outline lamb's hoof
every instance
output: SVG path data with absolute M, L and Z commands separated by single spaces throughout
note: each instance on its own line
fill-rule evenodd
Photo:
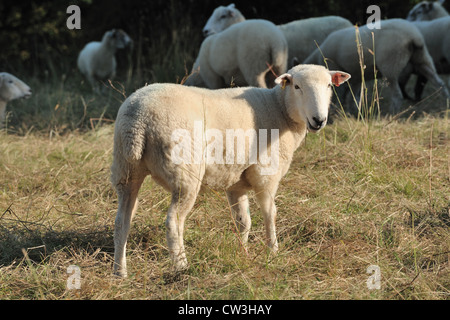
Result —
M 113 271 L 113 275 L 118 278 L 127 278 L 127 271 L 123 269 L 119 269 L 121 270 L 115 270 Z
M 279 248 L 278 243 L 274 243 L 276 244 L 268 244 L 268 247 L 271 254 L 276 255 L 278 251 Z
M 177 272 L 182 272 L 188 269 L 188 263 L 186 258 L 182 259 L 181 259 L 175 263 L 174 264 L 174 270 Z

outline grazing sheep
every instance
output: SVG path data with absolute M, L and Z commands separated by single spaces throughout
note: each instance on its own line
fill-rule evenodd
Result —
M 278 247 L 275 228 L 276 205 L 274 201 L 279 181 L 288 171 L 294 152 L 299 146 L 308 131 L 317 132 L 326 125 L 332 84 L 339 85 L 350 78 L 349 74 L 338 71 L 329 71 L 322 66 L 300 65 L 275 79 L 278 85 L 271 89 L 250 87 L 214 90 L 171 84 L 153 84 L 139 90 L 130 96 L 119 109 L 115 127 L 113 159 L 111 181 L 117 192 L 119 201 L 114 234 L 115 252 L 114 274 L 126 277 L 126 257 L 125 248 L 132 218 L 136 210 L 138 192 L 145 177 L 149 175 L 173 195 L 166 222 L 166 234 L 170 256 L 177 271 L 188 266 L 183 242 L 184 222 L 202 187 L 225 190 L 245 246 L 251 226 L 247 194 L 248 190 L 254 190 L 256 199 L 263 213 L 268 246 L 275 252 Z
M 442 80 L 437 76 L 436 71 L 421 34 L 410 22 L 402 19 L 381 20 L 381 29 L 369 29 L 367 25 L 359 28 L 360 35 L 363 51 L 365 69 L 364 73 L 366 81 L 374 78 L 374 56 L 369 50 L 374 51 L 376 68 L 387 79 L 391 94 L 390 112 L 395 113 L 399 112 L 403 96 L 399 83 L 400 74 L 409 62 L 416 72 L 424 76 L 436 86 L 441 87 L 447 98 L 449 94 Z M 303 63 L 309 63 L 325 65 L 323 56 L 326 57 L 327 63 L 330 68 L 343 70 L 352 74 L 352 85 L 356 86 L 361 84 L 361 71 L 357 46 L 355 40 L 355 28 L 352 27 L 336 31 L 328 36 L 321 46 L 312 53 Z M 374 33 L 374 40 L 371 38 Z M 373 40 L 375 45 L 373 49 Z
M 9 101 L 21 98 L 28 98 L 31 96 L 32 92 L 31 88 L 26 84 L 22 81 L 16 77 L 10 74 L 5 72 L 1 72 L 0 75 L 0 128 L 3 127 L 6 113 L 6 106 Z
M 288 67 L 291 67 L 299 62 L 304 61 L 328 36 L 330 34 L 335 31 L 353 26 L 351 22 L 348 20 L 338 16 L 325 16 L 298 20 L 285 24 L 279 26 L 279 27 L 285 36 L 288 43 Z
M 267 87 L 266 78 L 272 77 L 271 68 L 277 75 L 285 72 L 287 68 L 287 45 L 286 40 L 280 30 L 272 23 L 266 20 L 260 20 L 254 19 L 235 24 L 224 31 L 207 37 L 202 44 L 194 68 L 198 65 L 200 77 L 208 88 L 214 89 L 223 88 L 231 85 Z M 197 81 L 190 78 L 186 79 L 185 85 L 195 85 Z M 274 82 L 270 80 L 269 85 Z
M 443 17 L 448 16 L 449 14 L 442 5 L 445 0 L 441 0 L 432 2 L 427 1 L 423 1 L 414 6 L 410 11 L 407 16 L 407 20 L 412 21 L 427 21 L 432 20 Z
M 288 68 L 306 59 L 317 47 L 316 42 L 319 44 L 323 42 L 329 34 L 337 30 L 353 26 L 350 21 L 338 16 L 325 16 L 293 21 L 289 23 L 278 26 L 283 33 L 288 43 Z M 205 37 L 222 31 L 234 24 L 245 21 L 245 18 L 239 10 L 235 8 L 234 3 L 226 7 L 221 6 L 216 8 L 203 29 L 203 33 Z
M 106 32 L 103 37 L 101 42 L 94 41 L 87 44 L 80 53 L 77 61 L 78 67 L 81 72 L 88 80 L 94 91 L 99 92 L 98 81 L 106 81 L 114 78 L 116 71 L 116 65 L 117 65 L 115 56 L 116 50 L 128 47 L 132 44 L 131 38 L 122 30 L 114 29 Z
M 450 73 L 450 16 L 445 17 L 429 21 L 414 21 L 412 22 L 419 30 L 423 36 L 428 50 L 433 60 L 436 70 L 438 74 L 446 74 Z M 415 87 L 415 99 L 416 101 L 420 100 L 424 87 L 428 79 L 419 74 Z M 402 77 L 400 84 L 403 92 L 405 92 L 405 86 L 413 69 L 409 68 Z

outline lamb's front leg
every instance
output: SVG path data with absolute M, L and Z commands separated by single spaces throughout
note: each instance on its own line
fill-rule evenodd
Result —
M 95 94 L 100 94 L 100 90 L 98 81 L 95 78 L 93 74 L 87 74 L 86 76 L 92 88 L 92 89 Z
M 251 220 L 249 208 L 249 203 L 247 195 L 245 191 L 227 191 L 227 195 L 229 203 L 232 209 L 233 214 L 236 225 L 238 228 L 241 236 L 241 240 L 244 247 L 248 246 L 247 245 L 249 233 L 251 226 Z
M 401 111 L 402 101 L 403 103 L 403 97 L 400 86 L 397 79 L 391 80 L 388 79 L 389 83 L 389 86 L 391 90 L 391 103 L 389 108 L 390 114 L 394 115 Z
M 276 234 L 276 228 L 275 224 L 277 211 L 276 206 L 274 201 L 277 187 L 274 187 L 270 189 L 265 188 L 255 191 L 256 200 L 260 207 L 263 215 L 266 233 L 267 244 L 273 253 L 276 253 L 278 250 L 278 244 Z

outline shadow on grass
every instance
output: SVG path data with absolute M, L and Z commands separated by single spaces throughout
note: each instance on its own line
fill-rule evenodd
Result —
M 18 218 L 10 207 L 0 215 L 0 266 L 15 264 L 21 261 L 24 257 L 24 250 L 27 254 L 27 257 L 36 263 L 41 263 L 53 253 L 59 251 L 76 252 L 83 251 L 92 254 L 100 249 L 100 251 L 112 256 L 114 251 L 113 233 L 113 226 L 107 225 L 91 226 L 90 228 L 69 230 L 55 230 L 52 225 L 47 225 L 41 221 L 25 221 Z

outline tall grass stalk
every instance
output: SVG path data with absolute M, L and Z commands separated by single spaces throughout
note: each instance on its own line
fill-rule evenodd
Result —
M 366 127 L 369 136 L 371 123 L 373 119 L 380 120 L 381 114 L 379 95 L 378 82 L 376 64 L 375 40 L 373 31 L 371 34 L 372 40 L 372 49 L 366 48 L 367 51 L 372 55 L 373 65 L 374 80 L 370 96 L 365 77 L 365 72 L 366 68 L 364 56 L 364 48 L 358 26 L 355 26 L 355 34 L 356 48 L 358 53 L 361 76 L 361 82 L 359 91 L 359 97 L 356 96 L 350 84 L 347 81 L 348 88 L 351 95 L 354 105 L 357 110 L 357 116 L 356 114 L 357 121 L 361 121 Z M 337 93 L 336 88 L 333 87 L 334 94 L 340 109 L 341 114 L 348 124 L 350 125 L 344 105 L 345 101 L 342 101 Z M 324 55 L 316 41 L 316 45 L 322 56 L 325 66 L 329 69 L 327 58 Z
M 361 38 L 360 32 L 358 27 L 355 27 L 355 37 L 361 74 L 361 84 L 359 94 L 359 99 L 357 100 L 352 90 L 351 91 L 354 103 L 358 111 L 357 119 L 368 125 L 368 129 L 370 129 L 370 124 L 375 115 L 379 121 L 380 113 L 379 96 L 376 63 L 375 40 L 373 31 L 371 34 L 372 40 L 372 49 L 367 48 L 368 53 L 372 55 L 373 63 L 374 82 L 372 88 L 372 92 L 370 96 L 368 94 L 368 89 L 365 78 L 365 72 L 366 68 L 364 56 L 364 47 Z

